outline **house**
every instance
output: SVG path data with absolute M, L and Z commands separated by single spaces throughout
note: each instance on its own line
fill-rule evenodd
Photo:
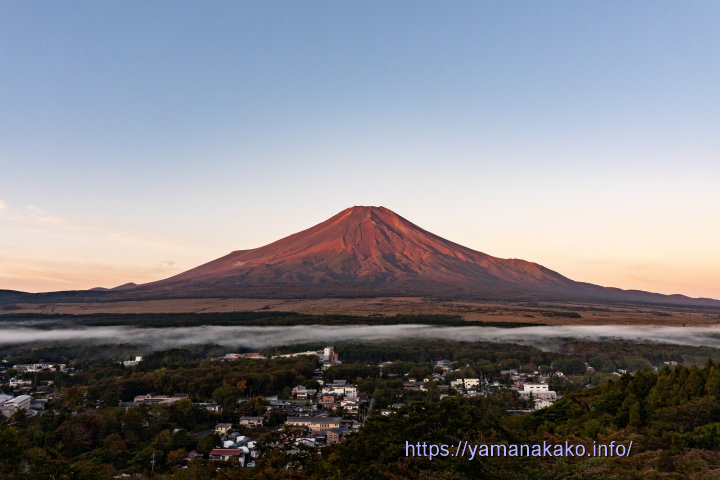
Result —
M 197 458 L 203 459 L 203 454 L 200 453 L 195 450 L 194 450 L 190 452 L 189 452 L 186 458 L 186 461 L 191 461 Z
M 535 400 L 534 398 L 534 409 L 537 410 L 553 405 L 553 401 L 545 399 L 536 398 Z
M 342 419 L 341 417 L 288 417 L 285 423 L 285 425 L 307 427 L 312 433 L 324 432 L 333 428 L 340 428 Z
M 296 386 L 296 390 L 293 391 L 294 396 L 298 399 L 307 399 L 311 398 L 315 395 L 316 391 L 315 389 L 307 389 L 303 387 L 299 389 L 298 390 Z
M 295 439 L 294 443 L 296 446 L 303 445 L 311 448 L 315 448 L 317 445 L 317 440 L 314 438 L 302 437 Z
M 338 399 L 340 397 L 335 394 L 331 393 L 326 393 L 321 396 L 320 401 L 321 404 L 331 404 L 335 403 Z
M 32 381 L 30 380 L 26 380 L 14 378 L 13 378 L 9 380 L 9 386 L 12 388 L 16 388 L 25 386 L 29 386 L 28 387 L 32 385 Z
M 322 394 L 329 394 L 342 395 L 346 396 L 353 397 L 357 396 L 357 388 L 355 385 L 347 384 L 347 380 L 336 380 L 331 383 L 324 385 L 321 391 Z
M 216 433 L 220 435 L 227 435 L 232 429 L 232 424 L 228 423 L 220 423 L 215 426 L 214 431 Z
M 214 460 L 225 461 L 235 459 L 244 464 L 244 458 L 247 453 L 249 453 L 249 449 L 246 447 L 241 447 L 239 448 L 218 448 L 212 449 L 209 453 L 209 459 Z
M 206 409 L 208 411 L 212 413 L 221 413 L 222 411 L 222 406 L 216 403 L 212 402 L 208 403 L 200 403 L 194 404 Z
M 5 401 L 0 408 L 0 413 L 7 418 L 9 418 L 15 413 L 19 410 L 29 410 L 32 398 L 28 395 L 21 395 Z
M 336 428 L 329 429 L 326 433 L 326 440 L 327 444 L 333 444 L 341 442 L 347 434 L 349 430 L 347 427 L 340 427 Z
M 264 417 L 260 416 L 243 416 L 239 418 L 239 425 L 248 427 L 253 428 L 262 427 Z
M 453 362 L 449 360 L 445 359 L 443 359 L 435 362 L 435 366 L 442 369 L 444 371 L 442 372 L 447 372 L 452 369 L 452 366 Z
M 271 400 L 270 399 L 268 408 L 272 410 L 287 411 L 291 407 L 291 403 L 285 401 L 279 400 Z
M 465 390 L 477 390 L 480 385 L 480 381 L 479 378 L 464 378 L 463 381 L 464 386 Z
M 340 405 L 343 409 L 347 410 L 348 413 L 353 414 L 358 414 L 359 412 L 360 403 L 359 400 L 352 398 L 354 399 L 346 399 L 342 400 Z

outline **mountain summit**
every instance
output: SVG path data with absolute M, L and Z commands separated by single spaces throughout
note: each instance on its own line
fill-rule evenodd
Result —
M 671 296 L 607 288 L 574 281 L 538 264 L 522 260 L 497 258 L 446 240 L 419 227 L 385 207 L 356 206 L 344 210 L 320 224 L 262 247 L 237 251 L 168 279 L 123 289 L 123 296 L 166 298 L 220 297 L 306 297 L 351 296 L 427 296 L 453 298 L 594 298 L 608 300 L 686 303 L 705 302 L 677 295 Z

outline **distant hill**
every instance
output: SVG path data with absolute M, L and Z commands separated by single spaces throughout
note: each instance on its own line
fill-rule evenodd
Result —
M 704 306 L 720 306 L 720 301 L 711 299 L 695 299 L 680 295 L 664 295 L 634 290 L 608 288 L 572 280 L 539 264 L 517 259 L 501 259 L 471 249 L 442 238 L 415 225 L 387 208 L 356 206 L 345 210 L 318 225 L 259 248 L 235 251 L 225 256 L 167 279 L 140 285 L 128 284 L 109 290 L 92 292 L 94 302 L 100 299 L 117 300 L 160 298 L 238 297 L 314 298 L 319 297 L 426 296 L 439 298 L 593 300 L 612 302 L 633 302 Z M 52 295 L 55 302 L 66 296 L 82 299 L 85 292 L 67 292 L 41 295 Z

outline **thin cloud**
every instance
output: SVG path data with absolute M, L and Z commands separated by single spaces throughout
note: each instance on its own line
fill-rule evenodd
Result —
M 71 221 L 67 219 L 52 215 L 37 206 L 31 205 L 27 205 L 23 208 L 11 208 L 5 201 L 0 200 L 0 219 L 10 222 L 25 224 L 38 225 L 57 226 L 69 228 L 87 228 L 79 224 Z
M 21 209 L 11 207 L 0 199 L 0 220 L 21 224 L 51 229 L 58 227 L 68 230 L 75 230 L 92 231 L 103 236 L 107 240 L 140 246 L 165 247 L 167 243 L 139 235 L 116 230 L 106 225 L 74 221 L 51 214 L 41 208 L 34 205 L 28 205 Z
M 124 243 L 137 246 L 148 247 L 162 247 L 166 246 L 166 243 L 161 241 L 153 240 L 133 235 L 128 234 L 123 232 L 113 232 L 105 235 L 104 238 L 108 240 Z

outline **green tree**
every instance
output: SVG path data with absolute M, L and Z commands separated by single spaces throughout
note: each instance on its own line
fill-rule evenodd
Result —
M 16 431 L 13 427 L 10 427 L 0 424 L 0 471 L 10 475 L 14 474 L 18 470 L 21 460 L 22 446 Z
M 716 366 L 710 366 L 709 371 L 705 385 L 705 390 L 707 394 L 716 396 L 720 396 L 720 369 Z
M 237 401 L 239 394 L 237 388 L 231 385 L 224 385 L 215 389 L 212 396 L 213 400 L 222 406 L 226 410 L 233 409 L 237 405 Z
M 629 411 L 629 425 L 636 427 L 640 427 L 642 424 L 642 417 L 641 406 L 640 401 L 635 401 L 632 405 Z
M 208 454 L 215 446 L 218 440 L 212 435 L 206 435 L 199 439 L 197 446 L 197 451 L 204 454 Z
M 184 461 L 187 456 L 187 452 L 183 449 L 176 449 L 168 452 L 166 459 L 166 464 L 170 466 L 181 465 Z

